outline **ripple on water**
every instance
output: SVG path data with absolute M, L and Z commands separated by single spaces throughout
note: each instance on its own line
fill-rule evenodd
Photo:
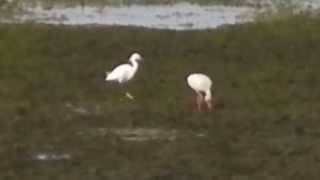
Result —
M 35 160 L 44 161 L 56 161 L 69 160 L 71 159 L 71 155 L 66 153 L 62 153 L 58 154 L 60 153 L 44 152 L 40 152 L 42 153 L 38 153 L 33 156 L 33 157 Z
M 93 137 L 102 136 L 113 135 L 120 138 L 124 141 L 130 141 L 141 142 L 146 141 L 163 140 L 174 141 L 178 139 L 189 138 L 205 138 L 206 134 L 202 133 L 198 133 L 191 131 L 183 130 L 169 129 L 171 130 L 156 128 L 95 128 L 97 129 L 92 129 L 81 131 L 80 131 L 76 134 L 83 136 L 89 136 Z

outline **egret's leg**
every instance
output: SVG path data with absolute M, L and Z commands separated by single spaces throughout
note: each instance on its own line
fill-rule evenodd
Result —
M 121 86 L 122 89 L 128 89 L 128 84 L 124 82 L 119 82 Z M 126 93 L 125 91 L 125 96 L 130 99 L 133 100 L 134 98 L 133 94 L 132 96 L 128 91 Z

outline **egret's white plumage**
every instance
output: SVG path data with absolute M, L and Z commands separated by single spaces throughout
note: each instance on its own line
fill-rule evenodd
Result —
M 134 77 L 137 71 L 139 66 L 138 61 L 141 61 L 142 59 L 141 55 L 138 53 L 134 53 L 130 56 L 129 61 L 132 63 L 130 64 L 122 64 L 116 67 L 110 72 L 106 72 L 106 76 L 105 80 L 108 81 L 115 81 L 121 84 L 125 83 L 130 80 Z M 126 95 L 128 97 L 131 99 L 134 97 L 127 92 Z
M 203 103 L 204 101 L 206 104 L 208 109 L 211 110 L 212 105 L 211 104 L 212 95 L 211 94 L 212 81 L 207 75 L 200 73 L 193 73 L 187 76 L 187 84 L 196 92 L 197 96 L 197 103 L 199 111 L 201 111 L 201 106 Z

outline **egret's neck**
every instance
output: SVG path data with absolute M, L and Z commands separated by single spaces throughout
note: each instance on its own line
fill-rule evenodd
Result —
M 138 68 L 138 64 L 136 60 L 134 59 L 130 59 L 130 61 L 132 64 L 132 66 L 135 72 Z

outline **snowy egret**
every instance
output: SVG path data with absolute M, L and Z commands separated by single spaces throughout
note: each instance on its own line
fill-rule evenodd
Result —
M 200 111 L 202 111 L 202 105 L 205 103 L 209 112 L 212 108 L 212 104 L 211 103 L 212 99 L 211 90 L 212 82 L 210 78 L 206 75 L 201 73 L 193 73 L 187 76 L 187 84 L 195 91 L 197 96 L 196 99 L 197 104 L 199 112 Z
M 106 72 L 106 76 L 105 80 L 108 81 L 115 81 L 119 83 L 119 84 L 123 84 L 127 82 L 133 78 L 137 71 L 139 66 L 138 61 L 141 61 L 142 59 L 141 55 L 138 53 L 134 53 L 130 56 L 129 61 L 132 63 L 130 64 L 123 64 L 119 65 L 116 67 L 110 72 Z M 129 92 L 126 92 L 126 96 L 131 99 L 135 99 L 134 98 Z

